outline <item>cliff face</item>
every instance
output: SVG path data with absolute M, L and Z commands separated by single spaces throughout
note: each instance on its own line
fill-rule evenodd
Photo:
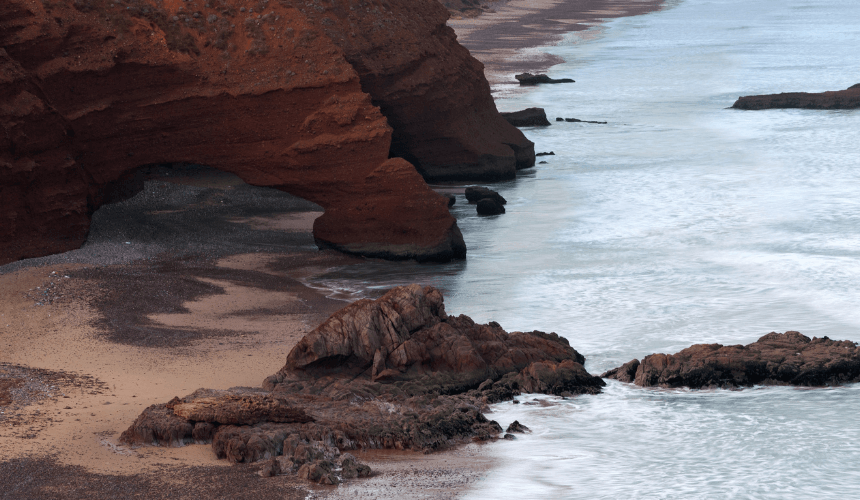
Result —
M 513 143 L 527 164 L 529 144 L 514 127 L 502 127 L 479 67 L 444 25 L 445 12 L 431 0 L 369 3 L 356 0 L 334 3 L 252 0 L 56 0 L 48 2 L 10 0 L 0 3 L 0 118 L 4 132 L 0 163 L 0 263 L 74 249 L 85 240 L 91 213 L 106 200 L 106 192 L 144 164 L 180 162 L 200 163 L 234 173 L 250 184 L 278 188 L 322 205 L 326 213 L 315 222 L 314 233 L 318 245 L 378 257 L 441 260 L 465 256 L 465 245 L 444 198 L 429 189 L 412 164 L 394 155 L 414 160 L 423 171 L 442 164 L 454 178 L 511 177 L 517 164 Z M 494 137 L 468 129 L 472 126 L 497 133 Z

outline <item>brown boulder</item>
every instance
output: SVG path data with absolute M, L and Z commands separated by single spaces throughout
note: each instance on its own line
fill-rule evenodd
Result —
M 740 97 L 733 105 L 733 109 L 756 110 L 782 108 L 828 109 L 855 109 L 860 107 L 860 84 L 856 84 L 845 90 L 837 91 L 828 91 L 820 93 L 811 93 L 799 92 L 749 96 Z
M 720 344 L 696 344 L 673 355 L 653 354 L 646 357 L 640 362 L 635 360 L 600 376 L 629 382 L 635 366 L 634 384 L 644 386 L 706 388 L 751 386 L 757 384 L 774 385 L 822 386 L 860 381 L 860 348 L 852 341 L 833 341 L 826 337 L 810 339 L 794 330 L 783 334 L 772 332 L 762 337 L 756 342 L 746 345 L 724 346 Z

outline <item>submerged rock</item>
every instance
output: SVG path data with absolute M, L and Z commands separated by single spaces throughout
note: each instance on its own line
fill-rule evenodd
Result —
M 553 79 L 544 74 L 535 75 L 530 73 L 515 74 L 515 78 L 519 81 L 520 85 L 554 84 L 565 83 L 575 83 L 573 79 L 566 78 L 560 79 Z
M 774 385 L 823 386 L 860 381 L 860 347 L 852 341 L 834 341 L 826 337 L 810 339 L 796 331 L 788 331 L 783 334 L 772 332 L 747 345 L 696 344 L 673 355 L 653 354 L 645 357 L 641 362 L 634 360 L 601 375 L 605 378 L 612 378 L 646 387 L 654 386 L 672 388 L 685 386 L 694 389 L 723 387 L 728 388 L 750 386 L 758 384 Z
M 262 389 L 236 388 L 226 391 L 200 390 L 186 397 L 148 408 L 120 438 L 125 443 L 177 446 L 190 441 L 198 418 L 215 427 L 212 443 L 217 456 L 233 462 L 254 462 L 279 457 L 278 473 L 270 462 L 260 473 L 266 475 L 293 471 L 310 481 L 333 484 L 347 478 L 368 476 L 371 470 L 343 454 L 339 473 L 334 465 L 342 451 L 363 448 L 389 448 L 433 451 L 466 441 L 497 439 L 504 429 L 483 415 L 486 405 L 510 399 L 524 391 L 566 396 L 599 393 L 605 382 L 583 369 L 585 358 L 554 332 L 506 332 L 496 323 L 481 325 L 464 316 L 447 316 L 441 293 L 434 288 L 411 285 L 393 289 L 377 300 L 363 299 L 345 307 L 303 338 L 289 354 L 284 368 L 264 381 Z M 256 422 L 242 425 L 219 423 L 223 421 Z M 271 409 L 272 418 L 258 411 L 261 407 Z M 237 412 L 237 406 L 251 410 Z
M 800 92 L 747 96 L 740 97 L 731 108 L 747 110 L 756 110 L 782 108 L 825 109 L 855 109 L 860 107 L 860 84 L 855 84 L 847 89 L 839 91 L 830 91 L 819 93 L 810 93 Z
M 523 110 L 514 112 L 502 112 L 501 116 L 512 125 L 517 127 L 536 126 L 547 126 L 551 125 L 546 116 L 545 109 L 534 107 Z

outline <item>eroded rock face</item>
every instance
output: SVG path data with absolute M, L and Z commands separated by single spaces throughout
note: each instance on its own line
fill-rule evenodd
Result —
M 644 358 L 641 362 L 634 360 L 601 375 L 605 378 L 612 378 L 642 386 L 706 388 L 751 386 L 756 384 L 777 385 L 822 386 L 860 381 L 860 348 L 852 341 L 834 341 L 824 337 L 811 339 L 795 331 L 790 331 L 783 334 L 773 332 L 748 345 L 724 346 L 720 344 L 700 344 L 692 346 L 673 355 L 653 354 Z
M 112 188 L 144 165 L 183 162 L 203 164 L 234 173 L 250 184 L 278 188 L 322 205 L 326 213 L 315 222 L 314 235 L 319 247 L 391 259 L 446 260 L 465 256 L 465 244 L 444 198 L 427 187 L 418 171 L 428 178 L 511 178 L 517 168 L 534 164 L 533 145 L 497 113 L 479 64 L 460 46 L 445 23 L 447 12 L 433 0 L 397 0 L 376 5 L 360 0 L 326 4 L 301 1 L 224 0 L 180 2 L 153 0 L 58 0 L 50 3 L 11 0 L 0 2 L 0 118 L 5 133 L 0 153 L 0 263 L 78 248 L 86 237 L 91 213 L 106 201 Z
M 358 465 L 342 463 L 342 477 L 329 476 L 337 451 L 364 448 L 389 448 L 433 451 L 470 439 L 489 440 L 502 433 L 502 426 L 483 415 L 487 404 L 508 400 L 525 391 L 567 396 L 599 393 L 605 382 L 587 373 L 581 364 L 586 360 L 559 335 L 535 331 L 507 333 L 496 323 L 481 325 L 464 316 L 447 316 L 441 293 L 434 288 L 414 285 L 394 288 L 378 300 L 362 300 L 349 305 L 304 337 L 288 355 L 286 366 L 265 380 L 261 389 L 236 388 L 228 391 L 199 390 L 184 398 L 148 408 L 120 438 L 126 443 L 178 445 L 196 440 L 195 431 L 202 422 L 211 438 L 216 455 L 236 463 L 285 458 L 276 465 L 271 463 L 261 473 L 268 476 L 290 468 L 314 481 L 333 481 L 370 473 Z
M 753 110 L 784 108 L 827 109 L 855 109 L 860 107 L 860 84 L 856 84 L 845 90 L 816 93 L 795 92 L 766 95 L 747 96 L 741 97 L 731 106 L 736 109 Z

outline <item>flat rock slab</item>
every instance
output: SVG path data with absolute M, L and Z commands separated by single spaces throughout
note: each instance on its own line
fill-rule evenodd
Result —
M 553 79 L 544 74 L 535 75 L 530 73 L 515 74 L 515 77 L 521 85 L 553 84 L 566 83 L 573 83 L 576 81 L 568 78 L 558 79 Z
M 652 354 L 641 360 L 633 360 L 620 367 L 608 371 L 600 376 L 646 387 L 730 388 L 758 385 L 826 386 L 860 381 L 860 347 L 852 341 L 835 341 L 826 337 L 811 339 L 795 331 L 788 331 L 783 334 L 772 332 L 747 345 L 696 344 L 673 355 L 663 354 Z
M 860 107 L 860 84 L 856 84 L 845 90 L 816 93 L 795 92 L 765 95 L 746 96 L 740 97 L 731 108 L 747 110 L 777 109 L 786 108 L 819 109 L 855 109 Z
M 551 124 L 548 120 L 544 109 L 542 108 L 532 107 L 520 111 L 510 112 L 502 112 L 501 115 L 508 123 L 517 127 L 536 126 L 550 126 Z
M 251 395 L 244 396 L 228 395 L 227 396 L 202 398 L 186 403 L 178 403 L 173 408 L 174 413 L 178 416 L 187 420 L 230 425 L 251 425 L 262 422 L 299 423 L 309 422 L 313 420 L 301 409 L 289 406 L 269 396 Z

